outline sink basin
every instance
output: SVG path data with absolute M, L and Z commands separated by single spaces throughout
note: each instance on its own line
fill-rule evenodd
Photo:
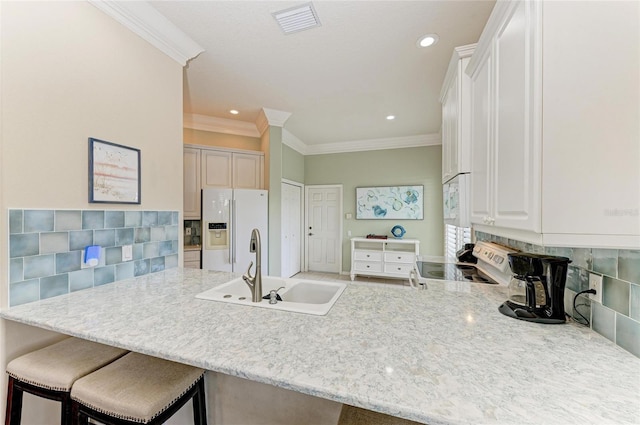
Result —
M 271 290 L 277 290 L 282 300 L 274 304 L 270 304 L 267 298 L 258 303 L 251 302 L 251 290 L 241 277 L 196 295 L 196 298 L 255 307 L 259 307 L 317 315 L 326 315 L 347 286 L 345 283 L 335 282 L 306 280 L 291 278 L 287 279 L 278 277 L 262 276 L 262 295 L 268 295 Z

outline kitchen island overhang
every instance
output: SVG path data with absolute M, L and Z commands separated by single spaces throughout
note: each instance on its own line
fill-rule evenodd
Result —
M 436 424 L 473 423 L 600 423 L 640 421 L 640 360 L 592 331 L 574 324 L 551 326 L 515 321 L 500 314 L 496 308 L 505 298 L 504 287 L 430 281 L 426 291 L 351 283 L 326 317 L 263 309 L 196 299 L 198 293 L 236 278 L 238 274 L 189 269 L 173 269 L 3 310 L 2 318 L 143 353 L 408 419 Z M 536 416 L 522 416 L 524 411 L 536 412 Z

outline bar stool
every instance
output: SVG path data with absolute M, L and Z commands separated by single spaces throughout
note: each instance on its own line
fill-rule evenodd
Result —
M 204 380 L 204 370 L 183 364 L 132 352 L 110 364 L 76 381 L 71 390 L 73 424 L 88 424 L 89 417 L 107 425 L 152 424 L 162 424 L 192 398 L 193 406 L 194 424 L 199 425 L 207 425 Z
M 48 399 L 61 402 L 61 424 L 67 425 L 71 423 L 71 407 L 70 392 L 73 384 L 77 379 L 90 373 L 126 354 L 126 350 L 121 349 L 77 338 L 68 338 L 57 343 L 24 355 L 13 360 L 7 365 L 7 372 L 9 376 L 7 397 L 5 425 L 17 425 L 21 423 L 22 404 L 24 392 Z
M 396 417 L 381 413 L 371 411 L 344 404 L 342 408 L 338 423 L 337 425 L 418 425 L 420 423 Z

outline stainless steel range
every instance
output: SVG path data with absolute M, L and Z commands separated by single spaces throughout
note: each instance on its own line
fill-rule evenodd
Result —
M 416 262 L 416 270 L 420 278 L 420 283 L 425 283 L 425 279 L 431 279 L 476 282 L 480 283 L 508 285 L 511 275 L 506 254 L 516 252 L 515 250 L 494 243 L 484 242 L 477 242 L 473 248 L 473 258 L 478 259 L 476 264 L 468 262 L 449 263 L 443 262 L 433 258 L 423 257 Z M 466 255 L 463 258 L 469 262 L 470 255 Z
M 492 278 L 481 271 L 473 264 L 465 264 L 443 263 L 424 261 L 417 261 L 417 270 L 420 277 L 427 279 L 437 279 L 457 281 L 468 281 L 492 284 L 498 284 Z

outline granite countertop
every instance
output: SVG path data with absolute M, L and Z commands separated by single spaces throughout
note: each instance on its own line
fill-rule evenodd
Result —
M 496 308 L 507 297 L 505 288 L 465 282 L 428 281 L 428 291 L 350 283 L 327 316 L 316 316 L 195 299 L 198 293 L 235 278 L 238 274 L 191 269 L 173 269 L 7 309 L 0 314 L 3 318 L 140 352 L 389 414 L 432 424 L 568 424 L 640 423 L 640 360 L 587 328 L 576 324 L 544 325 L 514 320 L 500 314 Z

